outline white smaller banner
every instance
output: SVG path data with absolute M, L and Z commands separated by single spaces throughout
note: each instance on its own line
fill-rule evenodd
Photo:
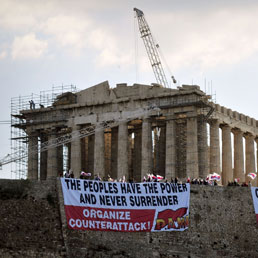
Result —
M 252 196 L 253 200 L 254 208 L 256 216 L 257 224 L 258 222 L 258 187 L 251 187 Z

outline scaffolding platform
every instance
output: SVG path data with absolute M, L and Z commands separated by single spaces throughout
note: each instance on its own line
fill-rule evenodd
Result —
M 61 86 L 53 86 L 52 90 L 42 91 L 38 94 L 33 93 L 29 95 L 25 96 L 13 97 L 11 100 L 11 155 L 17 154 L 21 156 L 19 157 L 27 156 L 27 134 L 23 129 L 26 122 L 23 117 L 20 113 L 21 110 L 28 110 L 32 108 L 31 101 L 33 101 L 33 105 L 35 105 L 35 108 L 39 108 L 52 106 L 57 97 L 61 94 L 68 92 L 75 93 L 78 91 L 75 85 L 63 85 Z M 27 174 L 27 157 L 25 158 L 17 159 L 15 162 L 11 163 L 11 174 L 12 178 L 17 179 L 25 179 Z

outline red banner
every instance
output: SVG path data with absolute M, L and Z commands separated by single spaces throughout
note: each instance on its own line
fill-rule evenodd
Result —
M 68 227 L 72 229 L 83 230 L 89 230 L 112 231 L 133 232 L 136 231 L 151 231 L 155 214 L 155 210 L 133 210 L 111 209 L 83 207 L 65 206 L 65 210 L 67 218 Z

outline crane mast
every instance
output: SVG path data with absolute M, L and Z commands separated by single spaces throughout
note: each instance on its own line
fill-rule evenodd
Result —
M 138 22 L 139 30 L 142 38 L 153 70 L 157 83 L 158 83 L 166 87 L 169 87 L 161 61 L 159 55 L 157 48 L 160 47 L 155 42 L 147 22 L 145 19 L 144 14 L 140 9 L 134 8 Z M 176 82 L 173 76 L 172 77 L 174 83 Z

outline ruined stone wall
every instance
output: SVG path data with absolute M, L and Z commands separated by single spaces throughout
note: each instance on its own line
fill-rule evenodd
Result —
M 257 236 L 258 230 L 252 200 L 250 188 L 236 187 L 191 186 L 190 209 L 190 228 L 183 232 L 141 233 L 127 233 L 67 230 L 61 186 L 59 181 L 49 180 L 42 182 L 28 181 L 0 180 L 0 196 L 1 202 L 0 217 L 0 257 L 118 257 L 157 257 L 161 258 L 174 257 L 258 257 L 258 241 Z M 58 205 L 57 193 L 60 199 Z

